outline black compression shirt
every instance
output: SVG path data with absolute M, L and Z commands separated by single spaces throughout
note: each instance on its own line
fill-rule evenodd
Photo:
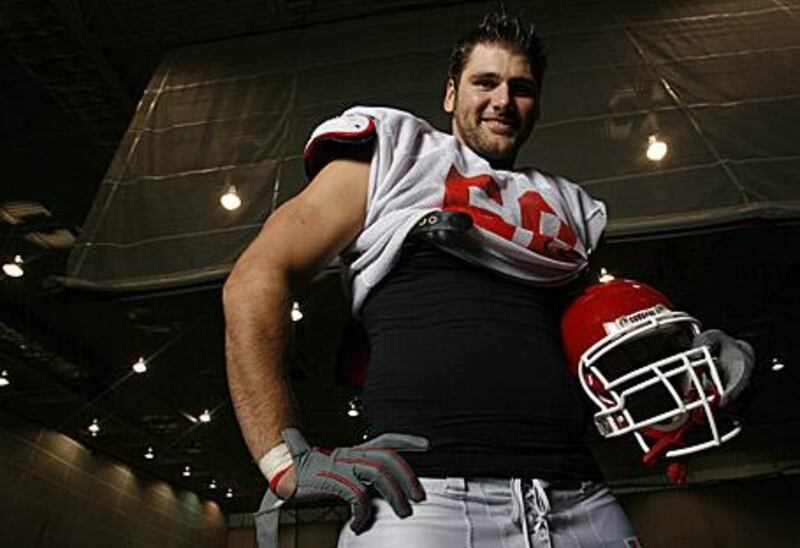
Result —
M 365 410 L 372 436 L 387 432 L 411 433 L 427 437 L 433 446 L 428 454 L 404 454 L 419 476 L 532 477 L 547 479 L 596 479 L 601 476 L 586 444 L 586 416 L 578 386 L 568 373 L 561 349 L 558 321 L 564 292 L 558 289 L 532 288 L 469 264 L 426 243 L 408 241 L 397 265 L 371 292 L 363 306 L 362 315 L 371 346 L 371 361 L 364 393 Z

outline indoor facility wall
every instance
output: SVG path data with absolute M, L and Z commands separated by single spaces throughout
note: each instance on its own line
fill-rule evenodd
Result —
M 0 411 L 0 546 L 55 548 L 79 547 L 152 548 L 182 547 L 203 548 L 220 547 L 226 544 L 227 527 L 224 515 L 216 503 L 203 500 L 193 493 L 176 489 L 165 482 L 144 478 L 129 467 L 93 453 L 77 441 L 55 431 L 42 428 L 10 414 Z

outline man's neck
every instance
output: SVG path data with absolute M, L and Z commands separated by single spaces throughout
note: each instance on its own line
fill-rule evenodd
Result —
M 505 170 L 509 171 L 514 169 L 515 157 L 510 159 L 496 160 L 492 160 L 485 158 L 492 168 L 496 169 Z

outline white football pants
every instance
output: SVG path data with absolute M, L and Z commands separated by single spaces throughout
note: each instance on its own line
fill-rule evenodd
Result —
M 563 489 L 542 480 L 449 478 L 445 479 L 421 478 L 421 482 L 426 491 L 426 500 L 413 506 L 413 515 L 405 519 L 398 518 L 384 499 L 374 498 L 375 520 L 370 529 L 357 536 L 345 524 L 337 548 L 639 548 L 639 542 L 627 517 L 617 501 L 605 485 L 593 482 L 583 482 L 570 489 Z

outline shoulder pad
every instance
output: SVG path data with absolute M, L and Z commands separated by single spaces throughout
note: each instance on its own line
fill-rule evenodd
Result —
M 305 169 L 309 179 L 313 178 L 320 170 L 332 160 L 341 158 L 356 159 L 369 161 L 371 157 L 376 133 L 376 128 L 374 119 L 366 115 L 351 113 L 328 120 L 316 128 L 304 150 Z

